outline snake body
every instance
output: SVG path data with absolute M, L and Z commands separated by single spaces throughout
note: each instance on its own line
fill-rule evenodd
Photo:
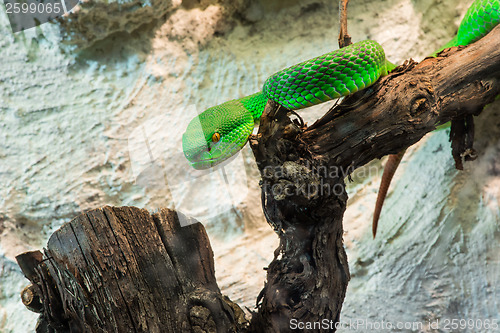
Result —
M 192 167 L 196 169 L 205 169 L 215 166 L 237 153 L 246 143 L 253 130 L 254 124 L 261 116 L 268 99 L 272 100 L 291 110 L 295 110 L 318 104 L 342 96 L 346 96 L 371 85 L 392 70 L 395 66 L 386 60 L 383 48 L 376 41 L 365 40 L 346 47 L 300 63 L 275 73 L 265 81 L 262 91 L 240 99 L 232 100 L 210 108 L 191 120 L 182 138 L 183 152 Z M 500 0 L 476 0 L 470 7 L 461 23 L 456 36 L 442 48 L 469 44 L 481 38 L 500 22 Z
M 395 66 L 386 60 L 384 50 L 377 42 L 370 40 L 365 40 L 346 47 L 300 63 L 275 73 L 266 80 L 262 91 L 240 99 L 229 101 L 206 110 L 190 122 L 183 136 L 183 150 L 186 157 L 192 166 L 197 169 L 206 169 L 218 164 L 235 154 L 244 146 L 253 130 L 254 123 L 260 119 L 268 99 L 272 100 L 291 110 L 296 110 L 314 105 L 347 95 L 366 88 L 376 82 L 380 76 L 388 74 Z

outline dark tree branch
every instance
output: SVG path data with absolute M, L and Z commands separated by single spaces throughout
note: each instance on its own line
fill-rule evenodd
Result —
M 339 0 L 339 19 L 340 23 L 339 30 L 339 36 L 338 40 L 339 48 L 342 48 L 351 44 L 352 44 L 350 35 L 348 34 L 347 25 L 347 8 L 349 0 Z
M 322 320 L 338 321 L 349 277 L 348 265 L 342 239 L 343 230 L 342 221 L 347 199 L 344 187 L 344 177 L 357 168 L 376 158 L 397 153 L 415 143 L 438 125 L 453 120 L 462 122 L 462 131 L 455 131 L 456 153 L 463 157 L 469 156 L 473 137 L 472 116 L 480 113 L 485 105 L 491 103 L 500 92 L 500 25 L 483 39 L 465 48 L 447 50 L 436 58 L 428 58 L 418 64 L 410 60 L 372 86 L 345 99 L 310 127 L 300 127 L 287 117 L 288 110 L 269 100 L 260 123 L 259 132 L 250 141 L 262 178 L 262 195 L 266 217 L 280 238 L 280 244 L 267 271 L 267 282 L 261 294 L 258 314 L 253 317 L 252 325 L 268 332 L 289 332 L 292 321 L 311 322 Z M 331 327 L 322 331 L 334 331 Z
M 463 170 L 463 161 L 471 161 L 477 159 L 477 152 L 473 149 L 474 127 L 473 115 L 468 114 L 463 117 L 451 120 L 451 125 L 450 138 L 452 149 L 452 153 L 455 163 L 456 169 Z

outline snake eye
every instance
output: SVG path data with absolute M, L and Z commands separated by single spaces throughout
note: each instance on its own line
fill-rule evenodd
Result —
M 218 132 L 215 132 L 212 136 L 212 142 L 216 143 L 217 142 L 220 140 L 221 136 Z

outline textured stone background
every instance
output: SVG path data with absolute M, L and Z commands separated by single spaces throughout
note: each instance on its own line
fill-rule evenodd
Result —
M 18 294 L 27 283 L 14 262 L 14 256 L 24 251 L 43 248 L 51 232 L 83 211 L 105 205 L 131 205 L 153 209 L 160 207 L 185 207 L 198 214 L 209 231 L 216 258 L 216 272 L 220 288 L 236 302 L 251 309 L 266 277 L 263 268 L 270 262 L 277 239 L 262 217 L 257 173 L 249 147 L 227 170 L 235 207 L 229 210 L 222 202 L 229 189 L 211 183 L 221 175 L 215 174 L 197 178 L 196 189 L 190 181 L 179 181 L 184 162 L 178 152 L 179 133 L 195 112 L 218 103 L 258 91 L 266 78 L 279 69 L 337 48 L 338 18 L 337 1 L 316 0 L 296 1 L 217 1 L 175 0 L 169 1 L 88 1 L 79 11 L 64 20 L 12 35 L 4 10 L 0 16 L 0 332 L 31 332 L 37 316 L 22 307 Z M 500 319 L 500 208 L 500 102 L 495 102 L 477 120 L 478 161 L 467 163 L 465 172 L 454 171 L 446 130 L 430 135 L 409 150 L 401 166 L 381 218 L 377 240 L 371 240 L 371 216 L 382 169 L 377 160 L 356 173 L 349 187 L 350 202 L 345 217 L 345 240 L 352 276 L 342 314 L 342 321 L 362 319 L 373 322 L 424 322 L 447 318 Z M 410 57 L 420 60 L 451 38 L 470 1 L 410 0 L 356 1 L 349 5 L 349 29 L 354 41 L 370 38 L 382 43 L 391 62 L 399 63 Z M 328 108 L 327 104 L 301 112 L 311 122 Z M 151 142 L 152 161 L 144 157 L 146 135 Z M 193 199 L 198 193 L 208 193 L 207 198 Z M 372 330 L 359 326 L 359 332 Z

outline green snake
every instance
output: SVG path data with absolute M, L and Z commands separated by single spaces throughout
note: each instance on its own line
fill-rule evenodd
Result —
M 337 98 L 349 95 L 366 88 L 395 68 L 393 64 L 386 60 L 384 50 L 376 41 L 364 40 L 284 69 L 272 75 L 265 81 L 262 91 L 239 99 L 229 101 L 206 110 L 191 120 L 182 138 L 183 153 L 194 169 L 208 169 L 226 160 L 243 148 L 252 132 L 255 124 L 260 118 L 268 100 L 273 100 L 289 110 L 296 110 L 325 102 Z M 480 39 L 500 22 L 500 0 L 476 0 L 470 7 L 461 23 L 456 36 L 442 48 L 470 44 Z

